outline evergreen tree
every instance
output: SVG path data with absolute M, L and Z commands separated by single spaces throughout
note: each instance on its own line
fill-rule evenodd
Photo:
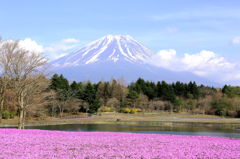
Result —
M 76 91 L 78 91 L 79 87 L 78 89 L 78 85 L 76 81 L 73 81 L 70 86 L 71 90 Z
M 136 91 L 132 90 L 130 90 L 126 98 L 127 98 L 128 103 L 135 108 L 137 100 L 138 100 L 139 96 L 139 95 Z
M 176 84 L 173 84 L 174 91 L 177 96 L 184 96 L 185 92 L 185 89 L 184 84 L 178 81 L 177 80 Z
M 62 89 L 67 90 L 69 89 L 69 83 L 67 79 L 62 76 L 64 75 L 60 75 L 60 76 L 56 74 L 55 73 L 51 79 L 51 83 L 49 87 L 50 89 L 57 90 L 61 89 L 62 91 Z
M 146 81 L 145 83 L 144 79 L 140 78 L 137 79 L 139 80 L 137 80 L 135 85 L 135 89 L 134 89 L 138 94 L 143 93 L 143 94 L 147 92 L 145 91 L 146 89 Z
M 199 91 L 196 83 L 194 82 L 189 82 L 188 87 L 188 91 L 190 92 L 187 92 L 193 96 L 193 98 L 197 99 L 199 96 Z
M 225 85 L 222 90 L 223 93 L 227 95 L 227 96 L 231 98 L 235 96 L 240 96 L 240 87 L 236 86 L 229 86 Z
M 144 91 L 143 90 L 144 94 L 145 95 L 151 100 L 152 100 L 157 97 L 157 88 L 154 82 L 146 82 L 145 86 L 146 84 Z
M 160 81 L 158 81 L 157 84 L 156 88 L 157 86 L 156 90 L 157 88 L 157 97 L 160 98 L 161 98 L 163 93 L 162 90 L 162 85 Z
M 58 74 L 54 74 L 51 79 L 51 83 L 49 87 L 50 89 L 57 90 L 60 84 L 60 82 Z
M 83 94 L 83 87 L 81 82 L 79 83 L 78 83 L 75 81 L 73 81 L 70 86 L 70 89 L 73 93 L 75 98 L 80 99 L 82 98 Z
M 98 111 L 96 110 L 98 110 L 100 106 L 100 102 L 98 96 L 97 98 L 96 93 L 95 86 L 93 85 L 89 82 L 88 82 L 84 90 L 83 95 L 83 101 L 84 99 L 87 103 L 88 101 L 89 107 L 89 108 L 88 112 L 90 113 L 94 113 Z
M 169 101 L 173 103 L 175 102 L 175 98 L 176 98 L 173 87 L 171 87 L 173 86 L 168 84 L 164 81 L 163 80 L 161 86 L 162 84 L 162 96 L 163 100 L 165 100 Z

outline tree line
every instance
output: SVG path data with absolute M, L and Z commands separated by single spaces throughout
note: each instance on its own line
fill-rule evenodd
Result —
M 130 83 L 129 85 L 125 85 L 124 79 L 118 79 L 120 80 L 113 79 L 110 81 L 101 81 L 97 83 L 85 82 L 78 82 L 74 81 L 71 83 L 62 75 L 54 74 L 51 79 L 49 89 L 54 91 L 56 94 L 57 103 L 63 102 L 60 108 L 53 105 L 49 107 L 51 114 L 62 114 L 65 112 L 70 112 L 74 113 L 81 112 L 92 113 L 108 111 L 113 111 L 129 113 L 134 113 L 140 111 L 157 111 L 180 112 L 188 112 L 194 114 L 210 114 L 223 116 L 238 117 L 240 116 L 240 87 L 235 87 L 226 85 L 221 89 L 202 85 L 198 86 L 195 82 L 183 83 L 182 82 L 168 83 L 164 81 L 159 82 L 145 81 L 144 79 L 140 78 L 134 82 Z
M 184 83 L 180 82 L 168 83 L 164 81 L 154 82 L 145 80 L 140 78 L 126 86 L 124 79 L 113 79 L 109 81 L 101 81 L 97 83 L 91 83 L 91 81 L 79 82 L 74 81 L 70 82 L 62 75 L 55 74 L 49 79 L 49 74 L 46 73 L 47 61 L 42 54 L 26 50 L 20 47 L 18 41 L 10 41 L 6 42 L 0 41 L 0 120 L 19 116 L 19 128 L 24 128 L 24 122 L 25 118 L 30 118 L 34 117 L 41 118 L 45 118 L 49 116 L 56 117 L 61 117 L 67 114 L 77 114 L 82 113 L 91 114 L 99 112 L 116 111 L 114 112 L 131 113 L 157 111 L 166 111 L 171 113 L 178 112 L 188 112 L 194 114 L 213 114 L 223 116 L 240 117 L 240 87 L 230 86 L 226 85 L 222 88 L 215 88 L 202 85 L 198 85 L 194 82 Z

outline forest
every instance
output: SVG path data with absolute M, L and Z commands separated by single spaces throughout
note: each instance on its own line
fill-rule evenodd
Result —
M 120 80 L 113 79 L 110 81 L 101 81 L 97 83 L 85 82 L 74 82 L 70 83 L 64 76 L 55 74 L 50 80 L 50 84 L 47 90 L 54 92 L 54 101 L 57 103 L 61 103 L 59 108 L 58 104 L 50 104 L 47 106 L 49 114 L 56 115 L 60 115 L 65 112 L 70 113 L 86 112 L 91 113 L 113 111 L 125 113 L 131 113 L 155 111 L 166 111 L 171 113 L 184 112 L 188 112 L 194 114 L 210 114 L 222 116 L 239 117 L 240 115 L 240 87 L 235 87 L 226 85 L 221 89 L 219 89 L 202 85 L 198 86 L 195 82 L 184 83 L 180 82 L 170 83 L 163 81 L 155 83 L 150 81 L 145 81 L 144 79 L 140 78 L 136 81 L 129 84 L 130 85 L 125 85 L 124 79 L 118 79 Z
M 94 114 L 101 112 L 135 113 L 142 112 L 164 111 L 171 113 L 186 112 L 192 114 L 207 114 L 231 117 L 240 117 L 240 87 L 226 85 L 222 88 L 216 88 L 202 85 L 198 85 L 194 82 L 185 83 L 179 82 L 168 83 L 164 81 L 154 82 L 145 80 L 141 78 L 127 85 L 124 78 L 117 79 L 113 79 L 109 81 L 101 81 L 97 83 L 93 83 L 90 81 L 81 81 L 83 82 L 70 81 L 62 75 L 56 74 L 52 75 L 46 72 L 48 65 L 47 61 L 43 55 L 38 53 L 32 52 L 19 48 L 17 40 L 12 42 L 1 43 L 0 55 L 0 120 L 19 117 L 19 128 L 24 128 L 24 120 L 27 118 L 36 118 L 43 119 L 47 117 L 62 117 L 68 115 L 76 115 L 81 113 Z
M 66 114 L 90 113 L 89 114 L 100 112 L 109 112 L 132 113 L 158 111 L 164 111 L 172 113 L 183 112 L 188 112 L 194 114 L 209 114 L 223 116 L 240 117 L 240 87 L 235 87 L 226 85 L 221 89 L 201 85 L 199 86 L 194 82 L 184 83 L 180 82 L 170 83 L 163 81 L 155 83 L 150 81 L 145 81 L 144 79 L 140 78 L 136 81 L 126 85 L 123 79 L 107 81 L 101 81 L 97 83 L 91 83 L 90 81 L 82 82 L 78 82 L 74 81 L 70 83 L 63 75 L 54 74 L 50 79 L 45 78 L 42 82 L 45 87 L 46 88 L 31 97 L 31 101 L 28 101 L 30 106 L 27 108 L 26 115 L 29 117 L 42 117 L 46 116 L 61 117 Z M 6 99 L 3 109 L 3 118 L 10 118 L 15 116 L 19 113 L 17 103 L 12 95 L 14 90 L 9 89 L 6 94 Z

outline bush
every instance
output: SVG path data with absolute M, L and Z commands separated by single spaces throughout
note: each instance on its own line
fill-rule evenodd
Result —
M 130 113 L 131 111 L 131 109 L 129 108 L 124 108 L 120 109 L 120 112 L 125 113 Z
M 104 106 L 100 108 L 99 111 L 102 112 L 113 112 L 113 108 L 112 107 Z
M 15 114 L 11 112 L 5 111 L 2 113 L 2 118 L 5 119 L 10 119 L 14 118 Z
M 139 112 L 143 111 L 142 110 L 138 108 L 122 108 L 120 111 L 120 112 L 125 113 L 129 113 L 133 114 Z
M 137 108 L 132 108 L 130 112 L 132 114 L 134 114 L 141 111 L 141 109 Z

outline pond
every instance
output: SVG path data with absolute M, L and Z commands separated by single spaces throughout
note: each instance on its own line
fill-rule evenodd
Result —
M 74 131 L 78 131 L 99 132 L 128 132 L 135 133 L 158 134 L 169 134 L 180 135 L 203 136 L 216 136 L 223 137 L 240 138 L 240 124 L 216 124 L 196 123 L 166 122 L 116 122 L 116 123 L 94 124 L 71 124 L 57 125 L 35 126 L 30 126 L 25 128 L 30 129 L 38 129 L 53 130 Z

